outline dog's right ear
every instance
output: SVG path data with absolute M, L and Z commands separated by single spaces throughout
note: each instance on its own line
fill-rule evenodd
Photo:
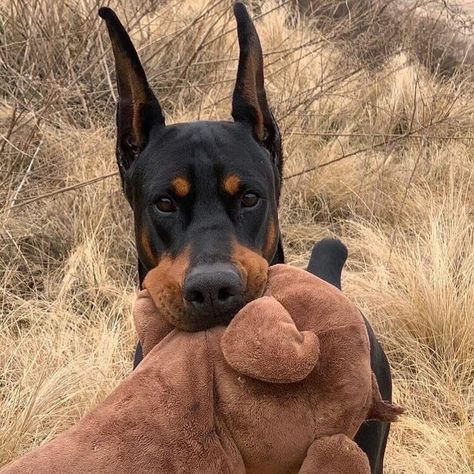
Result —
M 165 121 L 160 104 L 150 88 L 136 50 L 133 45 L 129 36 L 114 11 L 107 7 L 101 7 L 98 15 L 105 20 L 111 42 L 115 60 L 117 83 L 119 97 L 117 107 L 117 160 L 122 181 L 125 172 L 147 143 L 152 126 L 165 126 Z
M 255 139 L 269 151 L 272 161 L 277 166 L 281 180 L 283 163 L 280 132 L 269 106 L 264 85 L 263 54 L 259 37 L 253 22 L 243 2 L 237 1 L 234 5 L 234 13 L 237 23 L 237 30 L 240 50 L 237 76 L 232 101 L 232 116 L 236 122 L 246 122 L 251 125 Z

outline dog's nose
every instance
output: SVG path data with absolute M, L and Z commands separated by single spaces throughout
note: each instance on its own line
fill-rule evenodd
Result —
M 188 310 L 192 312 L 194 316 L 197 316 L 210 319 L 209 323 L 212 324 L 213 319 L 215 323 L 224 322 L 229 319 L 243 306 L 244 300 L 244 288 L 243 283 L 239 275 L 232 265 L 218 264 L 201 265 L 194 268 L 190 271 L 185 279 L 183 286 L 183 294 Z

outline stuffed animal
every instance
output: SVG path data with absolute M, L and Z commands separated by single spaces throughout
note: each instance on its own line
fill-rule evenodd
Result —
M 145 356 L 138 368 L 100 405 L 71 429 L 1 470 L 2 474 L 88 473 L 93 474 L 145 473 L 274 474 L 287 473 L 370 474 L 368 459 L 352 439 L 360 426 L 367 419 L 394 421 L 402 411 L 400 407 L 382 401 L 370 364 L 368 336 L 361 314 L 338 289 L 306 272 L 286 265 L 270 266 L 265 295 L 245 305 L 228 325 L 194 333 L 178 330 L 163 316 L 153 302 L 158 275 L 151 271 L 145 280 L 145 290 L 140 292 L 134 310 L 135 321 Z

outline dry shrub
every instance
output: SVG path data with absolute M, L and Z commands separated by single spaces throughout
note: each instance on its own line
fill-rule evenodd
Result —
M 472 20 L 462 5 L 470 2 L 448 2 L 441 0 L 412 0 L 402 2 L 391 0 L 294 0 L 297 7 L 302 13 L 316 19 L 316 24 L 319 29 L 333 35 L 334 40 L 339 41 L 342 47 L 367 67 L 377 69 L 388 59 L 401 51 L 407 52 L 418 62 L 440 77 L 450 77 L 461 74 L 471 75 L 474 64 L 474 58 L 471 48 L 471 38 Z
M 474 467 L 473 397 L 474 339 L 470 311 L 474 304 L 473 161 L 473 93 L 469 75 L 459 72 L 459 61 L 443 76 L 437 45 L 445 41 L 439 31 L 419 26 L 438 17 L 437 2 L 417 2 L 406 4 L 364 2 L 305 2 L 320 6 L 317 13 L 301 14 L 294 2 L 252 1 L 265 52 L 267 90 L 284 136 L 286 166 L 281 219 L 288 261 L 304 267 L 312 244 L 326 235 L 338 235 L 349 244 L 350 256 L 344 279 L 345 289 L 372 321 L 390 357 L 394 373 L 396 400 L 408 407 L 408 413 L 392 432 L 387 455 L 387 473 L 469 473 Z M 1 176 L 0 313 L 0 465 L 65 429 L 97 403 L 130 371 L 135 337 L 129 313 L 135 290 L 136 270 L 131 215 L 114 176 L 81 186 L 85 182 L 114 173 L 114 69 L 105 27 L 97 20 L 97 1 L 5 0 L 0 5 Z M 235 27 L 228 1 L 179 0 L 131 2 L 116 0 L 109 2 L 125 20 L 170 121 L 228 118 L 238 54 Z M 444 36 L 453 33 L 454 17 L 443 13 Z M 400 20 L 413 11 L 409 23 L 392 23 L 395 8 L 401 9 Z M 464 46 L 450 41 L 453 56 L 464 55 Z M 36 199 L 66 187 L 70 191 Z M 421 47 L 434 53 L 415 53 Z
M 392 472 L 447 472 L 447 465 L 456 473 L 472 472 L 472 457 L 474 390 L 474 328 L 471 322 L 471 314 L 474 301 L 474 230 L 472 218 L 472 208 L 469 204 L 470 183 L 453 182 L 443 197 L 433 196 L 428 189 L 414 188 L 404 210 L 403 229 L 392 230 L 392 235 L 380 226 L 363 220 L 349 224 L 347 230 L 353 254 L 351 270 L 346 279 L 346 288 L 377 328 L 389 356 L 394 372 L 395 397 L 407 408 L 407 415 L 401 424 L 395 427 L 389 454 L 397 468 Z

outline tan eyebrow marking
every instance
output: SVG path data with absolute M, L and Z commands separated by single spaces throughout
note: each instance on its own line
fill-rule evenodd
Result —
M 180 197 L 185 197 L 190 192 L 191 186 L 190 182 L 185 178 L 180 176 L 178 176 L 171 183 L 173 187 L 176 194 Z
M 240 185 L 240 177 L 234 174 L 229 174 L 224 180 L 223 185 L 226 192 L 232 195 L 236 194 L 238 192 Z
M 276 229 L 277 227 L 274 220 L 271 220 L 269 223 L 263 251 L 264 256 L 268 259 L 272 257 L 272 255 L 270 255 L 271 250 L 273 250 L 275 246 L 277 235 Z

